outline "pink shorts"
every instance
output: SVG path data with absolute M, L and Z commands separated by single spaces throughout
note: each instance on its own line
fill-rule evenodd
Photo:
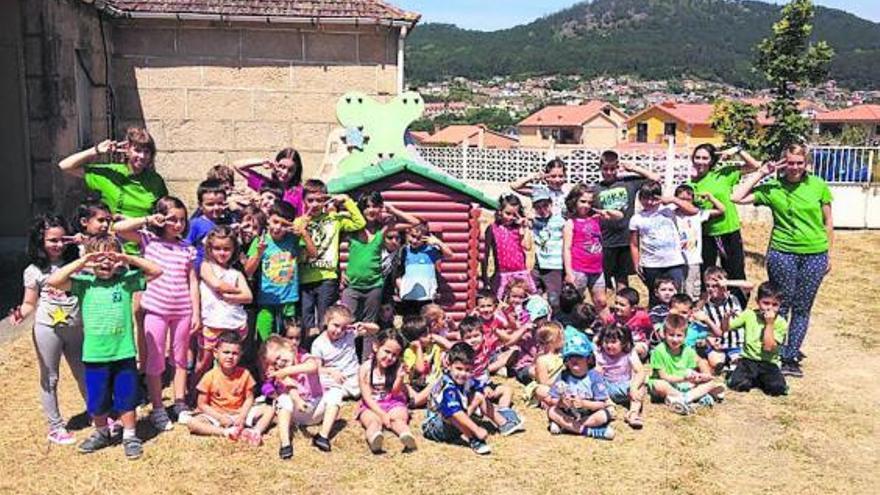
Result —
M 166 343 L 170 333 L 170 349 L 175 367 L 185 369 L 187 368 L 187 352 L 189 348 L 190 337 L 191 315 L 169 317 L 146 311 L 144 318 L 144 328 L 146 348 L 146 364 L 145 371 L 147 375 L 154 376 L 160 375 L 164 372 L 166 364 Z
M 522 270 L 524 271 L 508 272 L 500 272 L 496 273 L 498 285 L 496 295 L 499 301 L 504 300 L 504 293 L 507 285 L 516 279 L 522 279 L 527 283 L 529 292 L 527 296 L 537 293 L 537 289 L 531 274 L 530 270 Z
M 408 402 L 405 396 L 401 395 L 389 395 L 377 401 L 380 408 L 383 412 L 388 413 L 397 408 L 402 408 L 407 409 L 408 407 Z M 369 410 L 369 407 L 361 400 L 355 417 L 359 418 L 364 411 Z M 407 411 L 407 417 L 408 415 L 408 410 Z

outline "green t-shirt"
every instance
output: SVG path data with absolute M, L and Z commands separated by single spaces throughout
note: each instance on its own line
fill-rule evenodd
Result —
M 383 236 L 381 231 L 375 233 L 370 241 L 365 242 L 356 235 L 352 235 L 349 239 L 348 263 L 346 269 L 346 276 L 349 286 L 355 289 L 366 290 L 383 286 L 383 280 L 381 263 L 382 259 Z
M 90 363 L 106 363 L 136 357 L 136 351 L 133 332 L 132 309 L 132 293 L 145 290 L 146 280 L 139 270 L 129 270 L 123 274 L 109 279 L 98 278 L 92 273 L 80 273 L 72 277 L 71 293 L 80 298 L 84 337 L 82 361 Z
M 303 252 L 304 257 L 301 261 L 300 274 L 300 284 L 307 284 L 336 279 L 339 265 L 339 242 L 340 232 L 352 232 L 365 228 L 366 222 L 357 205 L 353 200 L 349 199 L 344 202 L 344 212 L 325 213 L 313 219 L 306 217 L 300 217 L 297 222 L 308 221 L 306 227 L 316 248 L 317 253 L 316 257 L 307 257 L 307 253 Z
M 739 216 L 735 205 L 731 199 L 732 190 L 739 182 L 742 176 L 741 170 L 733 165 L 719 168 L 715 168 L 709 171 L 704 177 L 690 183 L 696 194 L 705 193 L 710 193 L 725 206 L 725 214 L 709 220 L 704 224 L 704 233 L 711 236 L 718 236 L 738 231 L 740 227 Z M 712 205 L 710 201 L 697 200 L 696 205 L 702 209 L 712 209 Z
M 672 355 L 664 341 L 651 352 L 650 362 L 654 378 L 660 378 L 658 371 L 662 370 L 666 375 L 670 376 L 683 378 L 687 376 L 688 372 L 697 368 L 698 362 L 698 356 L 693 348 L 682 345 L 681 352 L 677 355 Z
M 102 202 L 106 204 L 113 214 L 118 214 L 134 218 L 146 216 L 152 213 L 153 206 L 158 199 L 168 194 L 166 186 L 160 175 L 150 168 L 137 175 L 132 175 L 127 165 L 118 163 L 109 164 L 92 164 L 86 166 L 84 177 L 86 187 L 91 190 L 100 193 Z
M 767 205 L 771 209 L 774 220 L 774 226 L 771 234 L 770 247 L 775 250 L 795 254 L 813 254 L 822 253 L 828 250 L 829 244 L 822 211 L 823 206 L 832 202 L 832 195 L 825 181 L 808 173 L 801 182 L 796 183 L 775 179 L 754 188 L 754 205 Z
M 774 352 L 765 352 L 763 349 L 763 334 L 764 326 L 763 322 L 758 320 L 758 314 L 753 310 L 746 310 L 730 322 L 730 326 L 731 330 L 743 328 L 743 348 L 742 357 L 756 361 L 762 361 L 772 363 L 778 366 L 780 365 L 779 346 Z M 774 338 L 777 344 L 780 345 L 784 343 L 786 339 L 788 330 L 788 324 L 784 318 L 778 315 L 774 322 Z

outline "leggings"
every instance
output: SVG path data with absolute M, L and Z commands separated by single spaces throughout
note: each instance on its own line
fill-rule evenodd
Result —
M 191 315 L 171 317 L 162 316 L 146 310 L 144 321 L 144 326 L 146 349 L 146 364 L 145 371 L 147 375 L 154 376 L 160 375 L 165 371 L 166 341 L 169 328 L 171 331 L 171 346 L 174 363 L 177 368 L 187 369 L 187 352 L 189 348 L 191 320 Z
M 42 407 L 51 430 L 65 426 L 59 408 L 57 394 L 57 386 L 59 378 L 60 360 L 63 354 L 76 381 L 81 395 L 85 402 L 86 394 L 82 356 L 83 331 L 81 325 L 58 328 L 44 324 L 36 323 L 33 332 L 33 339 L 40 369 L 40 398 Z
M 784 292 L 779 315 L 789 321 L 789 330 L 787 342 L 782 346 L 781 356 L 784 361 L 793 361 L 797 359 L 808 329 L 811 309 L 829 263 L 827 252 L 806 255 L 781 252 L 770 248 L 766 259 L 769 280 Z
M 704 233 L 702 241 L 702 256 L 703 262 L 702 269 L 703 273 L 707 267 L 715 266 L 720 258 L 721 267 L 727 272 L 729 280 L 745 280 L 745 258 L 741 233 L 738 229 L 737 231 L 717 236 L 710 236 Z M 738 288 L 734 288 L 730 290 L 739 301 L 742 307 L 746 307 L 748 301 L 744 292 Z

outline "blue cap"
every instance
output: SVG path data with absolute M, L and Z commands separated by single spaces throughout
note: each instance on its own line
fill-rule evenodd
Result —
M 593 345 L 587 337 L 587 336 L 579 332 L 575 333 L 570 333 L 566 334 L 562 354 L 563 360 L 573 356 L 588 357 L 593 356 Z
M 548 187 L 542 184 L 538 184 L 533 186 L 532 187 L 532 191 L 531 198 L 533 204 L 539 201 L 546 200 L 553 200 L 552 195 Z
M 524 309 L 528 315 L 530 322 L 534 322 L 540 318 L 549 317 L 551 313 L 551 309 L 549 304 L 542 296 L 534 295 L 527 299 L 524 305 Z

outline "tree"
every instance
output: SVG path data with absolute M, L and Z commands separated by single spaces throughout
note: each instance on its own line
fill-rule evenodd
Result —
M 761 146 L 763 138 L 763 131 L 758 124 L 757 117 L 758 109 L 754 106 L 740 101 L 721 99 L 715 102 L 713 112 L 710 118 L 711 126 L 724 137 L 726 146 L 741 146 L 748 150 L 754 151 L 760 158 L 762 153 Z
M 771 86 L 774 98 L 767 106 L 768 115 L 775 121 L 765 129 L 762 151 L 771 156 L 777 156 L 790 144 L 805 141 L 811 127 L 810 121 L 799 113 L 795 99 L 797 93 L 803 86 L 819 84 L 827 76 L 828 66 L 835 52 L 823 40 L 814 44 L 809 41 L 815 10 L 812 0 L 793 0 L 783 8 L 781 19 L 773 25 L 771 36 L 761 41 L 757 47 L 756 69 L 762 73 Z

